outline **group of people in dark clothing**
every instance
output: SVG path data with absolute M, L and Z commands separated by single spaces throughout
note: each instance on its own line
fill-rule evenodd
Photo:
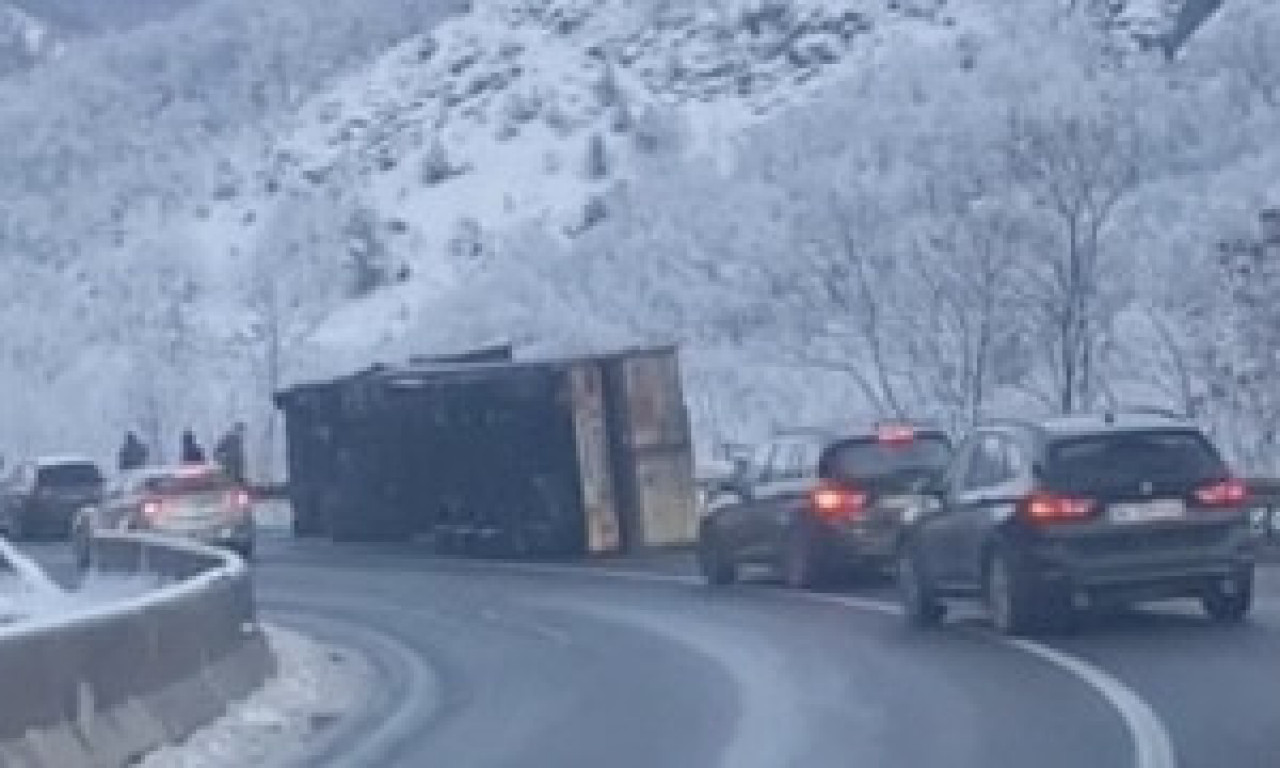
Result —
M 244 443 L 246 428 L 244 422 L 238 422 L 219 439 L 214 449 L 214 459 L 232 479 L 238 482 L 245 481 L 245 456 Z M 150 450 L 134 431 L 128 431 L 118 454 L 118 467 L 121 472 L 146 466 L 150 460 Z M 202 464 L 207 462 L 206 454 L 192 430 L 188 429 L 182 433 L 179 456 L 182 464 Z

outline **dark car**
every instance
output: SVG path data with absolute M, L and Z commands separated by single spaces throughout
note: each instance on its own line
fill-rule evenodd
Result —
M 1223 622 L 1240 622 L 1250 610 L 1253 586 L 1253 557 L 1246 485 L 1232 474 L 1213 445 L 1194 424 L 1149 414 L 1102 414 L 1031 422 L 1007 422 L 978 428 L 961 447 L 938 489 L 940 502 L 911 526 L 899 562 L 898 577 L 906 614 L 916 623 L 933 624 L 943 618 L 946 598 L 977 598 L 986 601 L 995 627 L 1008 634 L 1068 623 L 1079 607 L 1119 607 L 1151 599 L 1197 597 L 1210 617 Z
M 73 539 L 77 560 L 81 566 L 89 566 L 92 537 L 100 530 L 148 531 L 181 537 L 231 549 L 247 559 L 252 557 L 255 541 L 255 527 L 252 515 L 252 501 L 248 490 L 233 480 L 218 466 L 205 464 L 140 469 L 124 473 L 112 483 L 97 506 L 84 508 L 74 522 Z
M 925 499 L 917 492 L 947 465 L 952 449 L 947 434 L 937 429 L 897 424 L 848 432 L 818 429 L 789 431 L 764 444 L 729 489 L 710 505 L 699 527 L 698 551 L 700 566 L 709 584 L 734 582 L 741 563 L 775 566 L 789 586 L 810 588 L 844 573 L 873 570 L 893 565 L 904 526 Z
M 10 539 L 18 540 L 30 538 L 67 538 L 71 529 L 72 519 L 80 508 L 96 503 L 102 491 L 103 475 L 93 460 L 71 457 L 46 457 L 19 464 L 5 483 L 0 501 L 0 526 Z

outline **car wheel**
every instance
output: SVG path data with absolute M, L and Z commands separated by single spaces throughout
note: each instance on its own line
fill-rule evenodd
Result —
M 940 624 L 946 613 L 946 606 L 939 601 L 924 575 L 917 551 L 912 547 L 903 550 L 897 560 L 897 584 L 904 613 L 909 623 L 918 627 L 933 627 Z
M 1225 624 L 1237 624 L 1243 622 L 1251 611 L 1253 599 L 1253 573 L 1249 572 L 1231 580 L 1231 587 L 1227 590 L 1222 583 L 1215 583 L 1207 589 L 1202 598 L 1202 605 L 1207 615 L 1215 622 Z
M 736 581 L 736 564 L 725 553 L 714 526 L 708 524 L 703 526 L 698 541 L 698 559 L 701 572 L 707 584 L 717 586 L 730 584 Z
M 92 556 L 90 538 L 88 533 L 82 529 L 78 528 L 73 532 L 72 541 L 72 546 L 76 564 L 78 569 L 83 571 L 89 569 L 92 564 Z
M 801 528 L 796 528 L 788 534 L 783 553 L 781 567 L 783 581 L 789 587 L 795 589 L 812 589 L 822 585 L 823 579 L 820 562 L 810 534 Z
M 996 551 L 991 557 L 986 573 L 985 597 L 993 626 L 1002 634 L 1011 635 L 1025 633 L 1038 627 L 1035 613 L 1036 597 L 1020 578 L 1014 566 L 1007 555 Z

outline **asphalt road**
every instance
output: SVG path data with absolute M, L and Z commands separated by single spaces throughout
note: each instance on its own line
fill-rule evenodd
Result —
M 679 557 L 591 566 L 524 566 L 437 559 L 400 547 L 362 547 L 264 539 L 256 583 L 264 616 L 364 650 L 382 675 L 379 697 L 368 711 L 347 723 L 309 764 L 390 766 L 691 767 L 851 766 L 978 768 L 1160 766 L 1159 737 L 1167 734 L 1180 768 L 1277 768 L 1280 760 L 1280 574 L 1267 572 L 1258 616 L 1246 627 L 1218 628 L 1179 606 L 1118 617 L 1029 648 L 1012 646 L 989 634 L 977 613 L 962 613 L 942 631 L 917 633 L 877 606 L 891 601 L 885 585 L 863 586 L 838 595 L 802 596 L 763 584 L 714 591 L 692 582 L 690 565 Z M 1125 704 L 1151 715 L 1154 732 L 1125 717 Z M 41 560 L 64 562 L 57 549 L 40 548 Z

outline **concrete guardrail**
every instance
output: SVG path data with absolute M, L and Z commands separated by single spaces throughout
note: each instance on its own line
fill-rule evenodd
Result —
M 81 766 L 124 766 L 157 746 L 178 741 L 222 715 L 230 704 L 256 689 L 274 671 L 275 662 L 256 619 L 250 570 L 238 557 L 218 550 L 143 534 L 103 533 L 92 545 L 94 568 L 105 573 L 153 575 L 160 583 L 155 591 L 72 614 L 31 619 L 0 628 L 0 766 L 7 768 L 77 768 Z

